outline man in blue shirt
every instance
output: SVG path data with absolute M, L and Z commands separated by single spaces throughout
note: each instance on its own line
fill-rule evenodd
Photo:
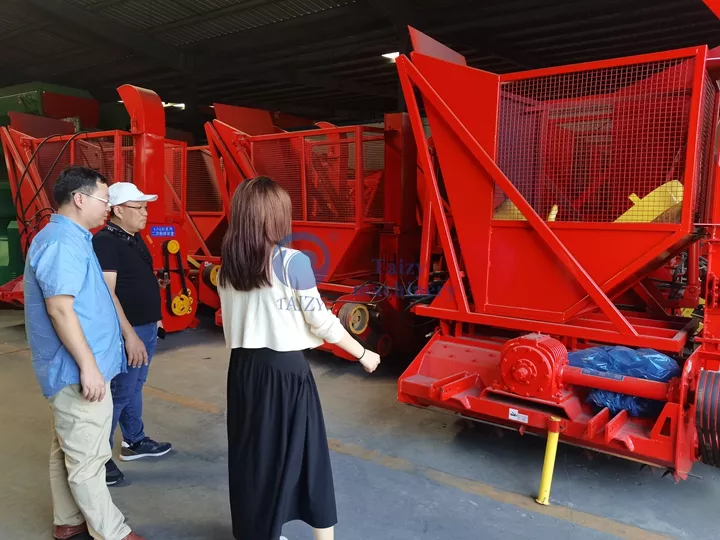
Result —
M 98 172 L 82 167 L 70 167 L 61 173 L 53 192 L 59 210 L 35 237 L 27 253 L 24 277 L 25 321 L 35 374 L 53 414 L 54 435 L 50 455 L 50 482 L 54 512 L 54 538 L 65 540 L 87 531 L 94 537 L 106 540 L 143 540 L 132 532 L 123 515 L 113 503 L 105 479 L 105 464 L 111 457 L 109 438 L 113 407 L 109 384 L 114 375 L 126 371 L 126 359 L 117 312 L 93 249 L 90 230 L 103 225 L 109 209 L 107 180 Z

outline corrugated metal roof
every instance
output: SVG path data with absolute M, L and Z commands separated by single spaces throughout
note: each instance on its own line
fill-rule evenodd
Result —
M 250 1 L 234 4 L 239 11 L 186 26 L 178 27 L 158 34 L 159 39 L 174 45 L 184 45 L 273 24 L 327 10 L 340 6 L 354 3 L 356 0 L 278 0 L 263 6 L 259 1 Z M 254 7 L 243 8 L 246 3 Z
M 130 27 L 142 29 L 152 29 L 164 24 L 175 22 L 189 17 L 195 14 L 192 10 L 171 0 L 127 0 L 98 11 L 97 12 Z
M 83 7 L 91 6 L 98 3 L 99 2 L 103 0 L 67 0 L 71 3 L 78 6 Z

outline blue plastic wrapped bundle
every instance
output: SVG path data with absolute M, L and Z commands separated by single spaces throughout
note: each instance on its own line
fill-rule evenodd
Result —
M 595 347 L 570 353 L 568 357 L 570 366 L 606 373 L 610 373 L 663 382 L 667 382 L 671 379 L 681 374 L 681 368 L 675 360 L 663 354 L 651 349 L 642 349 L 634 350 L 626 347 L 617 346 L 613 347 Z M 591 390 L 586 400 L 600 409 L 607 407 L 613 415 L 623 410 L 627 410 L 630 415 L 636 417 L 653 417 L 659 414 L 663 406 L 662 402 L 620 394 L 603 390 Z

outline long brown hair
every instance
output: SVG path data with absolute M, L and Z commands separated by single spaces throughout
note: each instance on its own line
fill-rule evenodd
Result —
M 292 206 L 288 193 L 277 183 L 265 176 L 260 176 L 242 182 L 233 195 L 228 230 L 224 237 L 221 250 L 222 266 L 218 277 L 220 286 L 224 287 L 228 284 L 238 291 L 246 291 L 271 285 L 272 271 L 271 258 L 274 247 L 288 238 L 291 232 Z

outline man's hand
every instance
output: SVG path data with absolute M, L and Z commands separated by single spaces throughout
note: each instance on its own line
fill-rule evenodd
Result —
M 148 364 L 148 356 L 146 348 L 143 342 L 139 338 L 135 332 L 134 332 L 125 339 L 125 343 L 128 360 L 128 364 L 130 367 L 137 368 Z
M 96 366 L 91 366 L 81 371 L 80 378 L 83 397 L 91 402 L 99 401 L 100 402 L 104 399 L 106 390 L 105 380 Z

